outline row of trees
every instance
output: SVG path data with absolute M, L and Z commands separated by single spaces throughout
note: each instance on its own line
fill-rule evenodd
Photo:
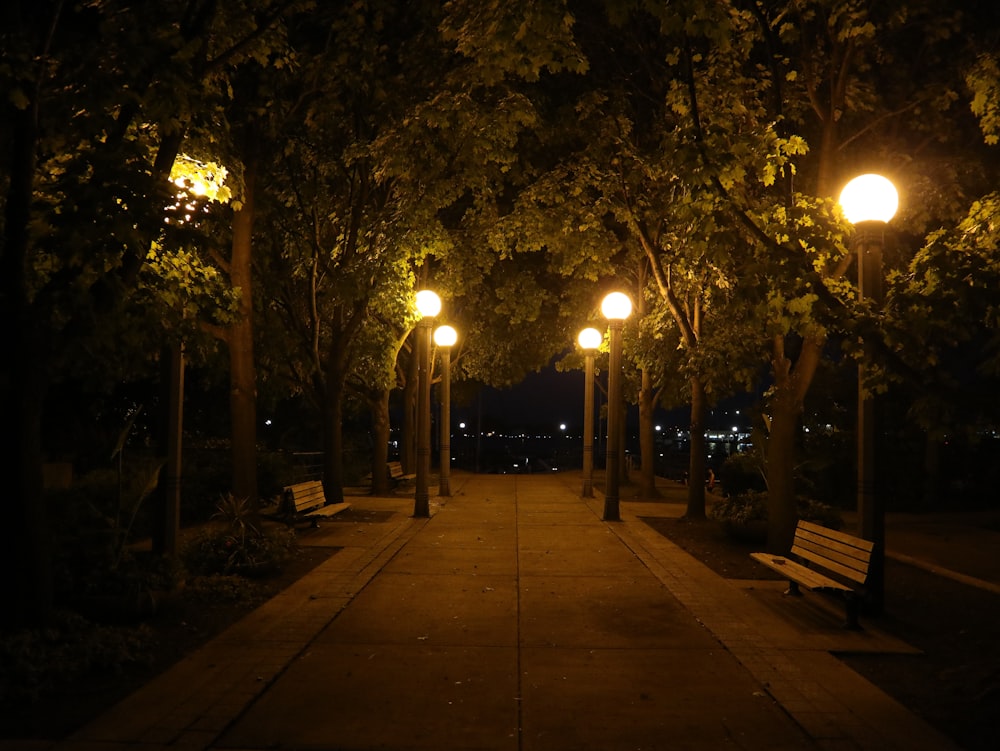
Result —
M 650 447 L 654 406 L 691 405 L 691 477 L 704 474 L 704 411 L 714 401 L 769 375 L 767 452 L 772 545 L 780 549 L 794 528 L 792 475 L 796 437 L 809 388 L 826 357 L 855 358 L 858 333 L 879 331 L 884 346 L 870 388 L 904 378 L 924 427 L 953 429 L 957 371 L 996 376 L 996 211 L 991 144 L 999 130 L 994 10 L 990 3 L 939 4 L 921 0 L 881 8 L 850 0 L 689 0 L 682 2 L 382 1 L 315 3 L 304 0 L 171 0 L 161 3 L 43 1 L 7 3 L 2 22 L 2 315 L 12 333 L 2 367 L 3 407 L 16 442 L 3 456 L 3 562 L 15 577 L 10 621 L 42 621 L 52 605 L 42 471 L 49 386 L 71 379 L 96 395 L 148 371 L 183 341 L 187 357 L 205 366 L 224 356 L 229 382 L 234 494 L 256 499 L 257 401 L 301 394 L 322 414 L 325 486 L 334 500 L 343 491 L 343 407 L 349 393 L 371 405 L 376 467 L 385 463 L 390 392 L 415 388 L 408 348 L 413 288 L 430 283 L 447 301 L 448 314 L 465 334 L 454 375 L 501 387 L 549 361 L 595 313 L 603 289 L 626 284 L 639 306 L 628 333 L 644 437 Z M 903 237 L 892 259 L 884 311 L 859 307 L 853 292 L 849 231 L 833 199 L 847 177 L 873 168 L 891 175 L 904 195 Z M 226 206 L 191 193 L 187 221 L 166 221 L 176 200 L 169 176 L 183 153 L 193 165 L 225 165 L 232 198 Z M 704 489 L 692 482 L 687 514 L 704 515 Z

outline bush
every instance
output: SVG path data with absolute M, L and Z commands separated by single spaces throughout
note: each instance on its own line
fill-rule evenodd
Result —
M 717 521 L 734 524 L 744 524 L 755 521 L 763 521 L 767 519 L 767 493 L 750 491 L 727 495 L 710 509 L 709 516 Z
M 712 507 L 709 514 L 712 519 L 728 524 L 744 524 L 755 521 L 766 521 L 768 517 L 768 492 L 747 492 L 728 496 Z M 799 519 L 815 523 L 833 529 L 843 528 L 843 522 L 839 509 L 802 496 L 796 498 L 797 514 Z
M 766 486 L 759 457 L 754 452 L 747 452 L 733 454 L 727 458 L 719 469 L 718 478 L 725 496 L 730 496 L 753 492 L 762 492 L 766 491 Z
M 33 701 L 52 692 L 59 686 L 85 675 L 97 673 L 118 674 L 126 665 L 148 665 L 153 633 L 147 626 L 129 627 L 97 625 L 71 612 L 58 612 L 51 627 L 0 633 L 0 701 Z
M 183 554 L 184 562 L 188 571 L 195 575 L 206 576 L 239 573 L 259 573 L 277 569 L 292 556 L 298 545 L 294 530 L 287 527 L 261 527 L 254 517 L 246 499 L 238 499 L 227 493 L 219 502 L 211 524 L 196 535 L 186 546 Z

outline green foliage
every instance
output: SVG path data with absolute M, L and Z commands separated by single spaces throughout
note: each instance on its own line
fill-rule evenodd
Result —
M 131 457 L 117 470 L 101 470 L 88 473 L 70 489 L 54 495 L 50 504 L 56 513 L 54 562 L 58 595 L 63 601 L 72 602 L 81 596 L 102 595 L 122 595 L 140 599 L 154 590 L 170 589 L 180 580 L 180 573 L 169 562 L 134 552 L 131 547 L 137 536 L 149 534 L 150 518 L 144 503 L 155 487 L 163 462 L 154 458 Z
M 966 83 L 973 94 L 970 109 L 978 117 L 986 144 L 996 145 L 1000 139 L 1000 65 L 995 54 L 984 53 L 980 55 L 975 66 L 966 74 Z
M 8 633 L 0 631 L 0 701 L 17 703 L 37 701 L 60 686 L 88 675 L 97 674 L 119 674 L 126 665 L 148 665 L 148 648 L 153 638 L 153 632 L 146 626 L 132 627 L 97 625 L 71 612 L 57 611 L 52 624 L 46 627 Z
M 710 518 L 720 521 L 736 524 L 744 524 L 756 521 L 763 521 L 767 519 L 767 491 L 749 491 L 725 495 L 723 500 L 713 505 L 709 512 Z
M 750 491 L 727 496 L 710 509 L 709 514 L 711 518 L 726 524 L 741 525 L 756 521 L 766 521 L 768 517 L 768 493 L 764 491 Z M 844 525 L 839 510 L 833 507 L 799 495 L 796 499 L 797 518 L 834 529 L 840 529 Z
M 507 76 L 515 76 L 529 81 L 537 80 L 544 69 L 554 73 L 563 69 L 584 72 L 588 64 L 577 48 L 572 32 L 574 17 L 565 2 L 536 3 L 525 0 L 498 2 L 494 0 L 458 0 L 447 4 L 447 14 L 441 28 L 445 39 L 454 42 L 455 50 L 475 64 L 477 75 L 487 84 L 497 83 Z
M 253 512 L 247 500 L 228 494 L 220 499 L 213 519 L 214 523 L 201 530 L 185 547 L 182 555 L 186 568 L 195 575 L 204 576 L 239 573 L 256 573 L 278 567 L 288 560 L 297 548 L 297 542 L 294 530 L 285 526 L 262 525 Z
M 874 376 L 894 380 L 916 390 L 911 410 L 922 426 L 940 431 L 964 429 L 974 432 L 992 427 L 1000 422 L 1000 414 L 993 407 L 997 380 L 1000 376 L 1000 309 L 995 292 L 1000 284 L 1000 193 L 989 193 L 973 203 L 965 217 L 952 228 L 931 233 L 909 263 L 908 269 L 888 275 L 883 329 L 889 353 Z
M 766 476 L 761 458 L 758 453 L 752 451 L 732 454 L 724 462 L 720 468 L 718 474 L 724 495 L 729 496 L 742 495 L 751 492 L 766 492 Z

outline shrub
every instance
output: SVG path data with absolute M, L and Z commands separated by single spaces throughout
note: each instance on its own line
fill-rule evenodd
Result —
M 68 682 L 93 673 L 118 674 L 128 665 L 148 665 L 153 633 L 147 626 L 131 627 L 97 625 L 72 612 L 56 612 L 53 624 L 47 627 L 0 634 L 0 701 L 35 701 Z
M 262 527 L 255 518 L 247 500 L 236 498 L 228 493 L 219 501 L 212 523 L 196 535 L 185 548 L 183 556 L 186 567 L 192 574 L 204 576 L 238 573 L 258 573 L 278 568 L 291 557 L 298 546 L 294 530 L 283 526 Z
M 710 509 L 709 516 L 714 519 L 725 523 L 738 524 L 744 524 L 755 521 L 762 521 L 767 519 L 767 492 L 751 491 L 727 495 Z
M 729 524 L 744 524 L 755 521 L 766 521 L 768 517 L 768 492 L 747 492 L 728 496 L 712 507 L 709 513 L 710 517 L 718 521 Z M 804 497 L 796 497 L 797 518 L 834 529 L 842 529 L 843 523 L 839 510 L 826 504 Z
M 844 525 L 840 510 L 825 503 L 810 498 L 798 497 L 797 504 L 798 519 L 812 522 L 828 528 L 840 530 Z
M 732 454 L 727 458 L 719 469 L 718 478 L 722 486 L 723 493 L 728 496 L 738 495 L 751 492 L 764 492 L 766 488 L 761 462 L 756 453 L 750 452 Z

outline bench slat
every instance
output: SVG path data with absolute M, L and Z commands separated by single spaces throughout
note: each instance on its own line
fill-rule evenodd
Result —
M 798 563 L 789 559 L 771 554 L 761 553 L 752 553 L 751 557 L 771 569 L 793 579 L 810 590 L 817 590 L 826 589 L 849 592 L 851 588 Z
M 807 550 L 814 551 L 821 556 L 830 558 L 839 562 L 843 565 L 858 570 L 866 570 L 870 564 L 871 552 L 847 548 L 838 544 L 831 545 L 828 541 L 805 534 L 796 534 L 793 543 Z
M 807 522 L 800 521 L 796 530 L 791 552 L 803 559 L 809 560 L 830 571 L 862 585 L 867 579 L 873 545 L 870 541 L 865 540 Z
M 870 553 L 874 548 L 874 542 L 860 538 L 807 521 L 801 520 L 798 523 L 798 528 L 833 540 L 853 548 L 864 550 Z
M 310 481 L 285 487 L 285 494 L 291 501 L 295 512 L 297 513 L 324 505 L 326 501 L 321 481 Z
M 844 595 L 847 612 L 847 627 L 857 628 L 858 599 L 856 590 L 848 582 L 863 586 L 867 581 L 874 543 L 805 521 L 799 521 L 796 527 L 791 553 L 796 560 L 768 553 L 751 553 L 751 558 L 786 577 L 789 582 L 789 594 L 797 594 L 799 584 L 811 590 L 821 590 L 834 591 Z M 837 581 L 830 575 L 840 577 L 845 581 Z
M 308 514 L 309 517 L 318 516 L 329 517 L 337 514 L 350 508 L 351 504 L 344 502 L 340 503 L 336 503 L 321 507 L 313 511 Z
M 867 579 L 868 567 L 866 564 L 861 570 L 850 566 L 844 565 L 837 560 L 826 555 L 829 551 L 818 552 L 809 548 L 794 544 L 790 552 L 802 559 L 810 561 L 827 570 L 862 585 Z
M 804 555 L 815 555 L 825 559 L 829 559 L 844 567 L 860 572 L 865 572 L 869 568 L 871 556 L 869 552 L 847 551 L 837 547 L 831 547 L 821 541 L 797 534 L 793 541 L 793 546 L 801 549 Z
M 323 487 L 319 487 L 302 490 L 293 489 L 292 492 L 294 498 L 298 501 L 310 500 L 314 498 L 323 496 L 324 494 Z
M 325 496 L 322 494 L 311 494 L 307 496 L 297 496 L 294 500 L 294 504 L 297 511 L 301 511 L 307 509 L 317 506 L 322 506 L 325 502 Z
M 390 476 L 395 480 L 407 480 L 415 478 L 415 473 L 404 473 L 401 462 L 390 462 L 388 465 Z
M 289 486 L 285 486 L 284 490 L 288 512 L 292 515 L 300 515 L 304 517 L 313 519 L 314 526 L 316 526 L 315 517 L 330 517 L 351 507 L 349 503 L 336 503 L 327 505 L 323 486 L 321 481 L 309 481 Z
M 816 547 L 833 551 L 845 558 L 855 560 L 865 564 L 870 560 L 872 547 L 869 541 L 861 541 L 870 545 L 862 547 L 849 544 L 834 540 L 808 530 L 796 530 L 795 539 L 808 541 Z

